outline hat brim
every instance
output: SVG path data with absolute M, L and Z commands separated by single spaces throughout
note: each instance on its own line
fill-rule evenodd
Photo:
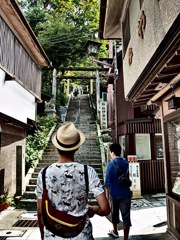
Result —
M 66 148 L 59 145 L 56 138 L 57 132 L 55 132 L 52 136 L 51 140 L 54 146 L 59 149 L 65 151 L 72 151 L 77 149 L 83 144 L 85 140 L 85 136 L 84 133 L 79 130 L 76 130 L 79 132 L 80 136 L 80 141 L 77 145 L 70 148 Z

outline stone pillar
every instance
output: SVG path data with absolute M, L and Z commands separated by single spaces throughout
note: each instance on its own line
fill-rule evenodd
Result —
M 70 83 L 70 79 L 67 79 L 67 88 L 66 93 L 67 97 L 69 94 L 69 89 Z
M 66 94 L 68 97 L 69 93 L 70 83 L 70 79 L 67 79 L 67 85 Z M 70 71 L 68 71 L 68 77 L 70 75 Z
M 55 69 L 53 69 L 53 76 L 52 89 L 52 96 L 56 101 L 56 95 L 57 81 L 57 70 Z

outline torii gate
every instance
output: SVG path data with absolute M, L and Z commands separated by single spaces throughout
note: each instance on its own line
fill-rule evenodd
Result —
M 94 93 L 93 92 L 93 79 L 96 79 L 96 90 L 97 108 L 97 116 L 99 112 L 99 108 L 100 90 L 99 73 L 99 71 L 107 71 L 107 69 L 104 69 L 100 67 L 60 67 L 59 66 L 58 71 L 64 72 L 65 71 L 86 71 L 90 72 L 90 76 L 66 76 L 62 75 L 61 77 L 57 77 L 57 71 L 55 68 L 53 71 L 53 77 L 52 90 L 52 94 L 55 99 L 56 99 L 56 90 L 57 80 L 67 79 L 68 82 L 71 79 L 89 79 L 90 81 L 90 94 Z M 92 72 L 94 71 L 96 72 L 96 76 L 92 76 Z M 69 95 L 69 85 L 68 83 L 68 88 L 67 92 Z

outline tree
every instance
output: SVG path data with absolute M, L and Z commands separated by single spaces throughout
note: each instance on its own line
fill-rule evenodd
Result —
M 19 5 L 22 9 L 31 27 L 36 35 L 38 35 L 38 30 L 37 32 L 36 27 L 39 22 L 43 22 L 46 21 L 46 17 L 48 13 L 48 12 L 43 10 L 44 8 L 44 1 L 42 0 L 18 0 L 18 3 Z
M 50 60 L 52 61 L 53 67 L 58 68 L 60 66 L 68 67 L 66 66 L 89 66 L 93 63 L 90 61 L 84 46 L 88 39 L 94 40 L 98 41 L 97 37 L 99 22 L 99 9 L 100 5 L 99 0 L 50 0 L 52 1 L 44 0 L 18 0 L 30 24 L 38 38 Z M 96 58 L 103 57 L 108 57 L 108 47 L 107 42 L 103 41 L 99 54 Z M 46 89 L 45 85 L 46 86 L 51 86 L 51 83 L 47 82 L 49 78 L 47 71 L 46 73 L 43 73 L 43 88 Z

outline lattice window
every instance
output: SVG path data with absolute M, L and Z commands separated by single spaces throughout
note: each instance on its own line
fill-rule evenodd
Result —
M 41 94 L 41 71 L 23 47 L 16 37 L 12 32 L 3 19 L 0 16 L 0 64 L 5 68 L 11 73 L 15 75 L 27 88 L 33 92 L 38 96 L 42 95 Z

